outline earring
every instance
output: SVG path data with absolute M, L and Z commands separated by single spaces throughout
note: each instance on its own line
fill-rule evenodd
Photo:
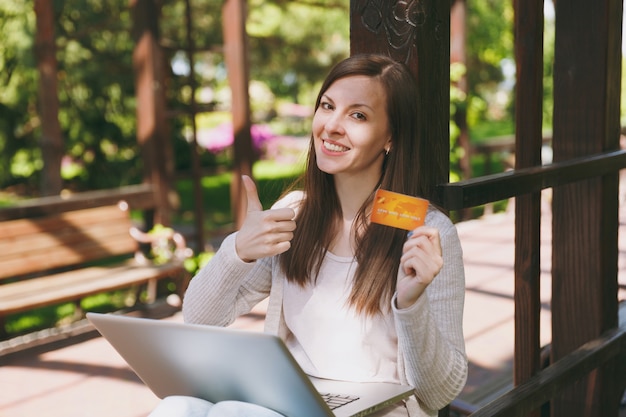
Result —
M 385 148 L 385 155 L 387 156 L 389 154 L 390 150 L 388 147 L 386 150 Z

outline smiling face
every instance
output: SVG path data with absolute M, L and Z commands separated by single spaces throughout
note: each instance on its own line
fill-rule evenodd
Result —
M 358 177 L 360 181 L 372 181 L 377 182 L 380 177 L 385 153 L 391 146 L 391 136 L 387 111 L 387 98 L 381 83 L 375 79 L 365 76 L 349 76 L 335 81 L 322 95 L 319 106 L 314 115 L 312 126 L 317 165 L 321 171 L 337 176 Z

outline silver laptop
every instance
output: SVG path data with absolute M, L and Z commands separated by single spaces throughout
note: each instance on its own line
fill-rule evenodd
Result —
M 281 339 L 270 334 L 228 328 L 190 324 L 109 314 L 88 313 L 87 318 L 117 351 L 146 385 L 160 398 L 173 395 L 195 396 L 214 403 L 227 400 L 234 400 L 254 403 L 276 411 L 287 417 L 344 417 L 365 416 L 397 402 L 411 395 L 414 390 L 409 386 L 385 383 L 353 383 L 308 377 L 299 366 Z

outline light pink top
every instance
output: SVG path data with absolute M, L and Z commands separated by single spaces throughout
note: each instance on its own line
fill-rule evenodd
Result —
M 355 310 L 348 305 L 352 279 L 357 265 L 352 257 L 340 257 L 327 252 L 315 284 L 302 287 L 295 283 L 286 283 L 283 304 L 284 315 L 287 326 L 291 332 L 286 342 L 293 355 L 307 374 L 325 378 L 362 382 L 388 382 L 401 383 L 397 370 L 397 337 L 392 314 L 369 317 L 356 314 Z

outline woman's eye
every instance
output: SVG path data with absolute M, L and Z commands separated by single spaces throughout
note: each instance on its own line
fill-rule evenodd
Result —
M 356 112 L 352 115 L 355 119 L 362 120 L 366 120 L 366 115 L 360 112 Z
M 326 102 L 322 102 L 320 105 L 321 108 L 325 110 L 332 110 L 333 108 L 333 107 L 330 103 Z

